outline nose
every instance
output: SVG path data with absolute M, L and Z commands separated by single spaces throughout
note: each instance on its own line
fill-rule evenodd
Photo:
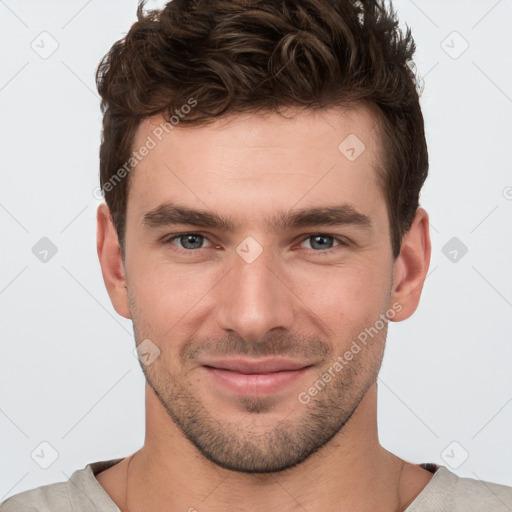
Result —
M 264 250 L 257 259 L 249 263 L 236 254 L 233 259 L 233 264 L 227 276 L 223 279 L 218 287 L 216 309 L 219 328 L 228 331 L 235 331 L 249 343 L 255 343 L 262 339 L 270 330 L 278 328 L 291 330 L 298 310 L 298 300 L 291 290 L 283 271 L 282 265 L 273 258 L 269 251 Z

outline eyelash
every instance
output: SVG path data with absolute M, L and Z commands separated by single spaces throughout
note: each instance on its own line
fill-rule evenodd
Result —
M 321 250 L 307 249 L 317 254 L 331 254 L 338 248 L 342 247 L 346 247 L 349 245 L 348 242 L 331 234 L 321 232 L 307 235 L 301 240 L 301 244 L 310 238 L 317 236 L 321 236 L 331 238 L 339 243 L 338 245 L 326 250 Z M 201 233 L 197 232 L 183 232 L 185 233 L 174 234 L 169 236 L 162 240 L 162 243 L 165 244 L 174 245 L 172 242 L 182 237 L 189 235 L 198 235 L 211 242 L 207 236 Z M 186 249 L 174 246 L 176 251 L 181 253 L 190 254 L 201 250 L 206 248 L 192 249 Z

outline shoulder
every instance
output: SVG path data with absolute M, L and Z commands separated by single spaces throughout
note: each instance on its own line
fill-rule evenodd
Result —
M 101 510 L 105 512 L 120 512 L 117 507 L 95 477 L 96 474 L 118 463 L 121 459 L 107 460 L 89 464 L 83 469 L 76 470 L 71 476 L 67 482 L 60 482 L 42 486 L 16 494 L 12 496 L 0 504 L 0 512 L 66 512 L 74 510 L 97 512 Z
M 405 510 L 409 512 L 483 512 L 510 512 L 512 508 L 512 487 L 471 478 L 459 477 L 444 466 L 440 466 L 435 473 L 431 480 L 410 506 Z
M 480 511 L 484 510 L 487 512 L 501 511 L 506 512 L 512 510 L 512 487 L 490 482 L 468 478 L 456 477 L 453 497 L 454 511 L 463 510 L 466 512 Z
M 70 501 L 68 495 L 66 482 L 61 482 L 43 486 L 22 492 L 9 498 L 0 505 L 0 512 L 12 512 L 59 511 L 69 510 L 70 506 Z

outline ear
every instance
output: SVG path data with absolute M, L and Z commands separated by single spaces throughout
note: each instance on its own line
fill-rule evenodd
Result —
M 431 245 L 429 231 L 429 220 L 427 212 L 422 208 L 418 208 L 410 228 L 402 238 L 401 251 L 394 264 L 393 273 L 393 284 L 391 298 L 391 304 L 398 303 L 403 307 L 393 318 L 392 321 L 401 321 L 410 317 L 417 308 L 430 262 L 431 250 Z
M 97 251 L 104 281 L 113 306 L 117 313 L 130 320 L 131 316 L 129 305 L 124 266 L 121 255 L 121 251 L 118 238 L 108 206 L 103 203 L 98 207 L 97 214 Z

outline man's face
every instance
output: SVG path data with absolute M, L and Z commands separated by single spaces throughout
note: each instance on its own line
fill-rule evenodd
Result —
M 244 472 L 278 471 L 304 461 L 340 431 L 377 377 L 383 354 L 387 325 L 383 325 L 340 370 L 332 370 L 336 359 L 349 351 L 355 339 L 390 309 L 393 266 L 386 202 L 376 174 L 383 159 L 374 116 L 364 108 L 350 111 L 331 110 L 318 114 L 307 110 L 287 119 L 276 114 L 231 116 L 206 126 L 175 128 L 159 142 L 152 133 L 162 119 L 147 120 L 140 127 L 134 149 L 141 147 L 150 135 L 158 143 L 131 173 L 127 213 L 125 273 L 137 344 L 145 340 L 150 352 L 157 346 L 161 354 L 149 365 L 142 364 L 146 378 L 174 422 L 203 455 L 220 466 Z M 173 225 L 178 216 L 172 207 L 201 211 L 227 221 L 223 224 L 206 221 L 196 214 Z M 307 391 L 327 372 L 333 377 L 315 393 Z M 355 160 L 362 147 L 354 135 L 367 147 Z M 317 208 L 317 217 L 304 212 Z

